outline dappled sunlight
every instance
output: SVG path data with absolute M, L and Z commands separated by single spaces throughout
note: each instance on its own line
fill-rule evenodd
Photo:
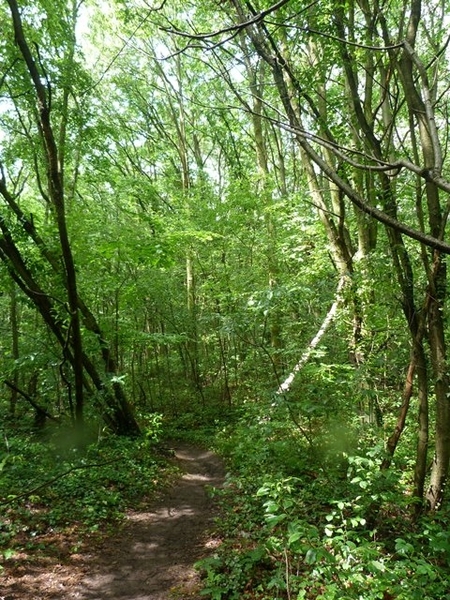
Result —
M 196 560 L 207 555 L 220 545 L 220 541 L 207 533 L 212 526 L 214 514 L 213 505 L 207 491 L 212 485 L 221 486 L 223 482 L 223 465 L 214 454 L 181 443 L 173 461 L 185 472 L 157 500 L 142 508 L 129 511 L 115 534 L 98 533 L 87 537 L 83 544 L 78 544 L 76 538 L 54 532 L 44 537 L 53 551 L 47 550 L 46 555 L 17 553 L 7 561 L 9 576 L 2 581 L 8 600 L 119 600 L 163 600 L 168 598 L 175 587 L 180 597 L 196 598 L 199 585 L 199 577 L 193 566 Z
M 87 574 L 78 590 L 68 597 L 74 600 L 101 600 L 105 599 L 136 600 L 164 599 L 169 597 L 170 590 L 175 586 L 187 586 L 193 589 L 199 583 L 192 564 L 207 551 L 214 549 L 219 542 L 204 540 L 205 532 L 212 523 L 211 503 L 205 488 L 212 481 L 221 483 L 223 476 L 222 468 L 217 459 L 212 453 L 199 451 L 185 446 L 175 454 L 185 473 L 173 487 L 163 496 L 152 510 L 140 512 L 136 511 L 129 514 L 123 531 L 115 543 L 108 542 L 98 556 L 93 557 L 92 571 Z

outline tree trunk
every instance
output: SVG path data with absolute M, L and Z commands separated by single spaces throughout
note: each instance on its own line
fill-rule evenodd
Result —
M 14 362 L 12 376 L 11 396 L 10 397 L 9 410 L 11 417 L 15 416 L 16 407 L 18 396 L 19 372 L 17 366 L 17 362 L 20 356 L 19 353 L 19 318 L 17 302 L 17 295 L 16 284 L 11 280 L 10 293 L 10 315 L 11 337 L 11 355 Z
M 426 498 L 432 511 L 437 509 L 442 502 L 450 461 L 450 418 L 449 379 L 447 371 L 447 354 L 443 313 L 447 287 L 447 275 L 445 262 L 437 249 L 433 257 L 433 264 L 430 270 L 428 257 L 423 252 L 424 267 L 428 277 L 428 336 L 434 380 L 436 404 L 435 453 L 429 485 Z M 409 16 L 403 52 L 398 63 L 399 72 L 411 118 L 418 126 L 424 171 L 440 176 L 442 168 L 442 152 L 434 112 L 433 98 L 434 92 L 429 82 L 425 66 L 415 52 L 415 46 L 418 28 L 422 17 L 420 0 L 411 0 Z M 446 222 L 442 214 L 438 186 L 431 180 L 426 180 L 425 187 L 426 204 L 431 235 L 439 240 L 443 238 Z
M 54 132 L 51 121 L 51 104 L 48 96 L 49 92 L 43 83 L 43 77 L 33 57 L 29 46 L 24 34 L 20 12 L 16 0 L 7 0 L 11 11 L 16 43 L 20 50 L 34 88 L 38 110 L 38 125 L 41 134 L 47 170 L 49 197 L 52 203 L 58 232 L 67 285 L 67 294 L 70 323 L 70 334 L 74 357 L 72 366 L 75 386 L 75 418 L 77 426 L 81 429 L 83 422 L 84 399 L 83 380 L 82 342 L 79 316 L 77 283 L 75 266 L 67 229 L 65 209 L 64 186 L 62 169 L 62 158 L 59 154 Z
M 433 370 L 435 381 L 436 413 L 435 446 L 435 456 L 433 462 L 429 487 L 425 496 L 432 511 L 437 509 L 441 504 L 448 475 L 450 456 L 450 415 L 449 382 L 447 371 L 446 349 L 445 345 L 444 326 L 442 315 L 442 303 L 433 299 L 429 315 L 429 338 Z
M 19 252 L 3 219 L 0 218 L 0 228 L 3 234 L 0 238 L 0 258 L 5 264 L 12 278 L 23 292 L 34 304 L 60 345 L 64 356 L 73 369 L 75 359 L 68 336 L 69 333 L 62 320 L 58 319 L 53 300 L 38 284 L 25 264 Z M 96 367 L 83 351 L 81 358 L 83 368 L 87 373 L 102 399 L 101 413 L 104 419 L 115 433 L 127 435 L 137 435 L 140 430 L 125 397 L 120 383 L 112 381 L 110 388 L 98 373 Z M 83 383 L 86 390 L 90 387 L 83 374 Z M 115 363 L 110 359 L 107 367 L 114 369 Z

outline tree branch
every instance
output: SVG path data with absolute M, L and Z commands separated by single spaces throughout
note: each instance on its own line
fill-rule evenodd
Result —
M 110 464 L 123 460 L 123 457 L 122 457 L 101 463 L 93 463 L 75 466 L 45 482 L 28 491 L 8 499 L 7 501 L 0 502 L 0 506 L 4 506 L 12 503 L 16 501 L 21 499 L 26 498 L 34 494 L 38 491 L 54 483 L 58 480 L 73 472 L 77 470 L 86 469 L 97 467 L 101 467 Z
M 268 15 L 290 2 L 290 0 L 279 0 L 277 3 L 264 10 L 257 13 L 249 19 L 238 24 L 232 25 L 213 32 L 194 34 L 187 33 L 174 28 L 160 26 L 160 29 L 168 33 L 174 34 L 178 36 L 196 40 L 207 40 L 229 32 L 238 32 L 263 20 Z M 316 4 L 315 0 L 311 5 Z M 309 7 L 305 7 L 306 11 Z
M 60 423 L 60 419 L 51 415 L 48 411 L 36 403 L 34 399 L 28 394 L 19 388 L 14 384 L 8 380 L 4 380 L 4 384 L 19 394 L 29 402 L 37 412 L 45 416 L 45 417 L 58 423 Z
M 342 293 L 348 278 L 344 276 L 339 281 L 335 295 L 335 299 L 322 324 L 318 331 L 303 354 L 300 359 L 284 382 L 281 383 L 277 391 L 277 394 L 283 394 L 288 392 L 294 380 L 296 375 L 304 366 L 307 363 L 315 349 L 330 326 L 336 315 L 338 309 L 343 300 Z

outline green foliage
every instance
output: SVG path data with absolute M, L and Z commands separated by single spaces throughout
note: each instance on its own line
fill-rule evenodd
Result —
M 234 13 L 210 2 L 179 4 L 169 0 L 149 17 L 145 3 L 78 4 L 90 30 L 77 27 L 75 6 L 43 0 L 23 5 L 24 30 L 49 101 L 65 188 L 65 217 L 77 275 L 78 293 L 95 318 L 83 316 L 82 344 L 89 364 L 103 374 L 105 361 L 118 365 L 110 383 L 118 383 L 143 424 L 143 438 L 134 442 L 107 438 L 87 447 L 31 437 L 32 404 L 2 391 L 0 413 L 15 412 L 0 465 L 0 494 L 8 504 L 2 531 L 4 545 L 22 532 L 31 539 L 76 520 L 89 529 L 119 518 L 126 506 L 152 491 L 161 475 L 152 449 L 163 433 L 204 443 L 221 428 L 216 445 L 227 458 L 232 474 L 221 497 L 227 513 L 222 526 L 230 541 L 206 564 L 206 586 L 213 600 L 258 595 L 267 598 L 444 598 L 450 556 L 445 513 L 415 522 L 410 518 L 417 415 L 410 415 L 390 472 L 382 472 L 383 447 L 395 421 L 416 322 L 434 302 L 433 289 L 445 296 L 444 272 L 416 242 L 378 227 L 374 219 L 350 208 L 348 191 L 335 187 L 339 177 L 365 202 L 401 219 L 406 226 L 430 233 L 428 224 L 447 213 L 421 179 L 420 155 L 430 164 L 441 154 L 420 136 L 435 123 L 444 149 L 447 138 L 448 61 L 441 49 L 447 36 L 446 21 L 433 3 L 424 2 L 413 60 L 393 61 L 372 49 L 403 38 L 407 3 L 393 3 L 382 15 L 377 4 L 318 1 L 297 12 L 281 6 L 264 21 L 268 37 L 254 46 L 243 34 L 218 41 L 205 61 L 207 39 L 200 35 L 185 53 L 169 34 L 167 25 L 197 34 L 231 26 Z M 48 169 L 30 79 L 16 43 L 7 6 L 0 7 L 5 33 L 0 42 L 2 96 L 0 118 L 2 181 L 23 212 L 21 218 L 2 194 L 1 217 L 32 275 L 47 297 L 62 332 L 59 342 L 44 324 L 31 299 L 11 289 L 10 268 L 20 277 L 22 267 L 1 252 L 0 371 L 63 423 L 70 418 L 71 342 L 64 267 L 54 213 L 48 202 Z M 335 321 L 283 397 L 274 392 L 315 336 L 334 298 L 336 281 L 344 270 L 350 281 Z M 293 121 L 307 128 L 301 135 L 327 163 L 326 175 L 309 158 L 306 143 L 299 152 Z M 98 395 L 85 401 L 88 428 L 108 409 Z M 433 342 L 449 332 L 442 330 L 425 345 L 424 370 Z M 427 110 L 418 110 L 407 98 L 430 100 Z M 404 167 L 384 172 L 391 160 L 403 160 Z M 397 70 L 410 61 L 412 70 L 408 77 Z M 422 115 L 431 126 L 410 127 Z M 430 393 L 430 432 L 436 420 Z M 266 0 L 255 5 L 255 12 L 271 6 Z M 431 225 L 434 232 L 444 232 L 444 222 Z M 437 321 L 428 317 L 425 337 Z M 279 99 L 276 85 L 288 85 Z M 405 94 L 405 81 L 417 87 Z M 446 355 L 441 346 L 431 356 Z M 435 317 L 446 307 L 436 304 Z M 435 375 L 427 371 L 430 389 Z M 28 492 L 21 502 L 13 497 Z
M 196 562 L 196 568 L 205 572 L 204 588 L 201 593 L 213 600 L 238 600 L 245 597 L 245 589 L 252 589 L 253 585 L 261 586 L 261 578 L 265 568 L 267 557 L 264 547 L 260 546 L 248 549 L 232 549 L 223 553 L 221 558 L 215 556 Z
M 61 531 L 76 524 L 80 533 L 109 527 L 120 521 L 127 507 L 137 505 L 152 495 L 171 478 L 174 471 L 153 448 L 159 439 L 160 419 L 154 416 L 147 425 L 145 437 L 138 440 L 110 437 L 89 445 L 83 449 L 70 444 L 69 448 L 65 439 L 41 442 L 33 437 L 7 435 L 7 453 L 3 456 L 0 484 L 0 500 L 5 517 L 1 525 L 0 538 L 0 548 L 6 551 L 24 546 L 32 548 L 40 543 L 50 531 Z M 66 438 L 70 433 L 66 431 Z
M 272 405 L 272 415 L 267 416 L 267 406 L 248 406 L 240 421 L 225 431 L 218 444 L 228 459 L 231 472 L 227 485 L 220 494 L 223 507 L 220 525 L 225 542 L 213 557 L 198 564 L 206 572 L 205 593 L 220 600 L 231 598 L 334 600 L 382 600 L 386 598 L 439 600 L 449 598 L 448 589 L 450 540 L 447 524 L 449 516 L 447 511 L 415 521 L 411 511 L 411 497 L 404 492 L 405 482 L 401 460 L 388 471 L 379 470 L 384 455 L 381 444 L 372 446 L 372 432 L 368 430 L 366 438 L 353 436 L 348 424 L 347 429 L 351 441 L 345 452 L 331 439 L 325 453 L 312 451 L 301 435 L 295 435 L 289 424 Z M 328 435 L 343 435 L 343 429 L 330 427 Z M 255 563 L 250 566 L 251 558 L 257 556 Z

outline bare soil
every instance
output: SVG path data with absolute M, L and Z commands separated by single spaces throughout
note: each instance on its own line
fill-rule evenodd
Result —
M 211 553 L 220 542 L 212 532 L 216 509 L 207 488 L 221 486 L 224 478 L 224 468 L 219 458 L 211 452 L 182 443 L 173 444 L 176 460 L 184 472 L 181 478 L 157 500 L 140 511 L 131 511 L 117 533 L 90 546 L 83 543 L 78 553 L 73 553 L 73 540 L 54 536 L 54 556 L 33 557 L 19 556 L 10 561 L 4 574 L 0 579 L 0 600 L 201 600 L 199 577 L 193 566 L 197 560 Z

